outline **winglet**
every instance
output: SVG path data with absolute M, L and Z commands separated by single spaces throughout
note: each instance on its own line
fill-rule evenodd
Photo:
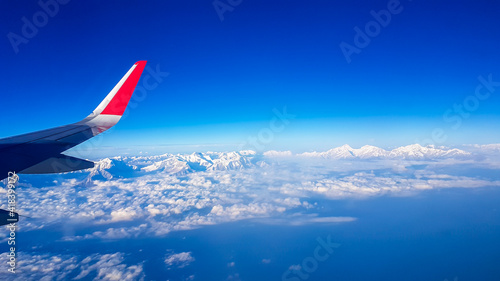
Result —
M 125 110 L 134 91 L 144 69 L 147 61 L 137 61 L 106 97 L 93 112 L 90 116 L 105 115 L 113 115 L 122 116 Z

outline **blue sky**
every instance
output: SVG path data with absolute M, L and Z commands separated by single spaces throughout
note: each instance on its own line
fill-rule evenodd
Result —
M 500 89 L 476 103 L 472 103 L 460 118 L 453 105 L 472 101 L 480 76 L 500 82 L 499 3 L 494 1 L 402 1 L 349 1 L 343 4 L 332 1 L 242 1 L 220 16 L 211 1 L 73 1 L 60 6 L 33 37 L 15 47 L 9 40 L 9 32 L 22 36 L 23 16 L 33 23 L 33 16 L 44 10 L 34 1 L 2 1 L 0 53 L 2 57 L 2 137 L 79 121 L 93 110 L 134 62 L 147 59 L 151 68 L 170 73 L 154 89 L 149 91 L 117 126 L 103 138 L 102 146 L 215 145 L 236 146 L 266 130 L 275 116 L 273 109 L 284 110 L 295 116 L 281 131 L 273 132 L 272 139 L 264 143 L 266 149 L 321 150 L 348 143 L 355 147 L 367 144 L 389 147 L 425 141 L 438 129 L 448 137 L 438 145 L 457 145 L 467 143 L 497 143 L 500 138 Z M 349 64 L 339 45 L 343 42 L 355 46 L 355 26 L 363 30 L 374 20 L 372 13 L 388 9 L 388 5 L 396 5 L 399 12 L 393 14 L 385 27 L 381 27 L 358 54 L 351 54 Z M 443 117 L 449 109 L 448 122 Z

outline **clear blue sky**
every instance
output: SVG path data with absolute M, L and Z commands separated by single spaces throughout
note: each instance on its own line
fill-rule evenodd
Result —
M 478 104 L 469 98 L 479 84 L 478 75 L 500 82 L 500 3 L 496 1 L 401 1 L 387 25 L 372 31 L 370 42 L 351 55 L 349 64 L 340 47 L 341 41 L 354 46 L 355 26 L 363 30 L 375 18 L 370 12 L 385 9 L 394 1 L 298 1 L 222 0 L 218 3 L 238 4 L 222 14 L 223 22 L 211 1 L 74 1 L 59 6 L 58 10 L 27 42 L 18 44 L 16 53 L 8 33 L 23 36 L 23 16 L 32 22 L 35 14 L 43 22 L 42 9 L 35 1 L 1 1 L 0 17 L 1 25 L 2 86 L 1 137 L 22 133 L 78 121 L 91 112 L 134 62 L 148 59 L 148 66 L 170 73 L 103 139 L 102 146 L 213 144 L 238 144 L 269 131 L 274 108 L 281 110 L 286 106 L 289 113 L 297 116 L 281 131 L 273 130 L 272 140 L 262 142 L 266 149 L 319 150 L 347 143 L 356 146 L 367 144 L 389 147 L 408 144 L 431 137 L 436 128 L 442 129 L 447 139 L 436 144 L 453 145 L 468 143 L 500 143 L 500 88 Z M 465 101 L 469 101 L 470 116 L 448 113 L 448 123 L 443 117 L 446 111 Z

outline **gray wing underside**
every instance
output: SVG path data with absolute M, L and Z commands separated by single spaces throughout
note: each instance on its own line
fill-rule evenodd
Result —
M 119 116 L 96 116 L 77 123 L 8 138 L 0 139 L 0 178 L 6 178 L 9 171 L 24 174 L 38 174 L 68 172 L 73 171 L 90 168 L 94 166 L 93 162 L 68 156 L 61 153 L 105 131 L 114 125 L 119 120 Z
M 61 153 L 92 137 L 92 129 L 85 125 L 79 125 L 73 124 L 13 137 L 0 140 L 0 156 L 2 160 L 0 162 L 0 178 L 6 177 L 8 172 L 27 173 L 52 173 L 76 170 L 71 167 L 73 162 L 63 160 L 65 156 Z M 85 160 L 81 160 L 88 162 L 87 168 L 93 167 L 93 163 Z M 52 158 L 59 159 L 59 161 L 52 161 L 43 163 Z M 30 172 L 31 167 L 35 168 Z

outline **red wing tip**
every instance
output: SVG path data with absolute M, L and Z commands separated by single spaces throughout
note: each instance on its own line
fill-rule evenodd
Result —
M 102 115 L 115 115 L 122 116 L 127 106 L 141 76 L 146 64 L 146 61 L 137 61 L 134 65 L 120 81 L 117 85 L 118 88 L 112 90 L 116 92 L 114 92 L 112 98 L 108 101 L 104 109 L 99 113 Z

